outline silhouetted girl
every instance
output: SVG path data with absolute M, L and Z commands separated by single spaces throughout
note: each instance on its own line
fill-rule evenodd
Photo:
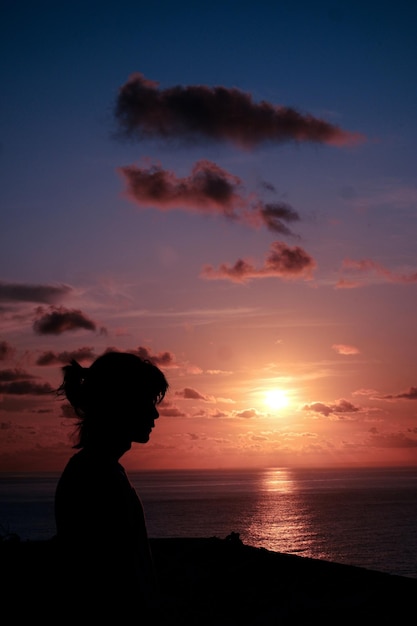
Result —
M 59 552 L 65 562 L 67 580 L 75 594 L 82 615 L 86 606 L 91 616 L 112 614 L 129 615 L 136 609 L 139 613 L 153 601 L 155 589 L 155 580 L 142 504 L 119 461 L 120 457 L 131 448 L 132 442 L 146 443 L 159 415 L 156 406 L 164 397 L 169 385 L 165 376 L 155 365 L 130 353 L 108 352 L 97 358 L 89 368 L 83 368 L 75 360 L 63 368 L 64 378 L 57 392 L 68 399 L 78 418 L 75 448 L 80 449 L 68 462 L 57 485 L 55 500 L 56 536 Z

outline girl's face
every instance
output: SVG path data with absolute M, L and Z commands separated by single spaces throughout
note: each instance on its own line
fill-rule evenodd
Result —
M 145 443 L 149 440 L 151 432 L 155 425 L 155 420 L 160 416 L 155 403 L 152 399 L 139 399 L 137 398 L 129 403 L 124 409 L 124 413 L 122 417 L 125 428 L 125 434 L 128 438 L 130 442 Z

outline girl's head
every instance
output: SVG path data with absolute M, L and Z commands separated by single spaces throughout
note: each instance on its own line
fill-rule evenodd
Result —
M 155 420 L 159 415 L 156 407 L 163 399 L 168 389 L 168 383 L 163 373 L 148 360 L 144 360 L 131 353 L 107 352 L 95 360 L 89 368 L 83 368 L 75 360 L 63 368 L 64 379 L 58 390 L 58 394 L 66 397 L 73 408 L 78 418 L 78 441 L 74 447 L 81 448 L 87 444 L 101 441 L 105 439 L 122 437 L 143 443 L 147 441 Z

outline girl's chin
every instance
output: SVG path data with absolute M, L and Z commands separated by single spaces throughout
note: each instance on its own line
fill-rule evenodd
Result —
M 146 443 L 148 442 L 150 437 L 150 433 L 145 434 L 145 433 L 138 436 L 133 439 L 133 442 L 138 443 Z

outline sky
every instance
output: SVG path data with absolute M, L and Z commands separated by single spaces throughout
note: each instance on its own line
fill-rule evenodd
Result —
M 151 360 L 164 371 L 170 386 L 149 444 L 135 444 L 122 463 L 129 469 L 376 466 L 417 465 L 417 174 L 416 5 L 410 2 L 204 1 L 1 1 L 0 197 L 0 471 L 60 471 L 72 453 L 74 423 L 65 402 L 54 393 L 61 380 L 61 368 L 74 358 L 85 367 L 106 350 L 129 351 Z

